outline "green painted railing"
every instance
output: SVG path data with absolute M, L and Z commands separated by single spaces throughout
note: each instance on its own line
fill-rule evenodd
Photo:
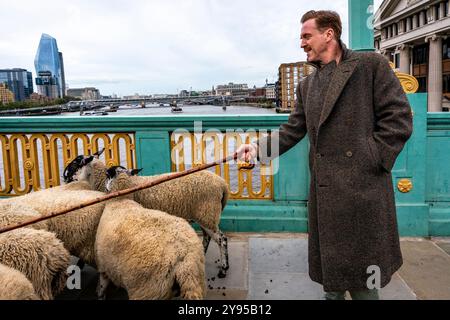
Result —
M 134 135 L 134 146 L 137 167 L 144 167 L 143 174 L 150 175 L 171 171 L 171 132 L 181 129 L 193 132 L 198 129 L 197 125 L 201 123 L 202 132 L 214 130 L 223 132 L 230 131 L 246 132 L 275 129 L 288 119 L 287 115 L 211 116 L 189 116 L 177 115 L 177 117 L 170 116 L 146 117 L 64 117 L 16 118 L 0 118 L 0 132 L 6 135 L 16 133 L 27 134 L 82 133 L 86 134 L 127 132 Z M 273 196 L 271 200 L 230 200 L 223 215 L 222 226 L 224 230 L 233 231 L 307 231 L 306 204 L 308 189 L 308 171 L 306 162 L 299 165 L 297 159 L 307 159 L 307 140 L 288 153 L 279 159 L 280 171 L 285 173 L 275 175 L 273 181 Z
M 426 181 L 426 202 L 430 205 L 429 220 L 430 235 L 437 236 L 450 236 L 450 113 L 428 113 L 428 127 L 427 134 Z
M 437 236 L 450 235 L 450 113 L 426 113 L 427 94 L 407 95 L 414 111 L 414 133 L 397 160 L 393 170 L 393 183 L 395 188 L 399 227 L 402 235 L 415 236 Z M 203 132 L 214 128 L 222 132 L 239 130 L 245 132 L 251 129 L 258 130 L 276 129 L 288 119 L 288 115 L 204 116 L 179 116 L 144 117 L 53 117 L 31 118 L 0 118 L 0 133 L 65 133 L 128 132 L 134 134 L 137 166 L 145 169 L 143 174 L 155 174 L 171 171 L 171 153 L 170 134 L 178 129 L 184 129 L 192 132 L 196 128 L 195 124 L 201 122 Z M 273 180 L 273 198 L 269 200 L 230 200 L 225 210 L 222 219 L 222 228 L 227 231 L 266 232 L 307 232 L 307 205 L 309 182 L 308 159 L 308 141 L 306 139 L 279 158 L 279 170 Z M 402 179 L 408 179 L 412 184 L 412 189 L 406 193 L 401 193 L 397 187 Z

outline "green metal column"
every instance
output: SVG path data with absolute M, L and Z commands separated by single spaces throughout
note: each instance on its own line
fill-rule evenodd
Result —
M 373 0 L 348 0 L 349 20 L 349 47 L 356 51 L 374 51 L 374 40 L 373 21 L 374 11 Z

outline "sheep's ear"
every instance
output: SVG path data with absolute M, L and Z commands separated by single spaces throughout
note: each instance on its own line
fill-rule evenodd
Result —
M 130 172 L 131 176 L 134 176 L 139 174 L 139 172 L 140 172 L 144 169 L 142 168 L 138 169 L 132 169 Z
M 91 156 L 84 158 L 81 163 L 82 166 L 84 166 L 90 163 L 94 158 L 94 156 Z
M 108 179 L 112 179 L 116 176 L 117 170 L 116 172 L 116 167 L 112 167 L 106 170 L 106 175 Z
M 65 182 L 68 183 L 73 181 L 73 177 L 75 174 L 83 165 L 84 156 L 80 155 L 81 156 L 78 156 L 69 163 L 65 168 L 63 173 L 63 177 Z
M 93 154 L 94 158 L 99 159 L 100 155 L 104 152 L 105 148 L 103 148 L 97 151 L 97 152 Z

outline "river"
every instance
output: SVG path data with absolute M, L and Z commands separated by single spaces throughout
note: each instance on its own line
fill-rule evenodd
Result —
M 246 106 L 227 106 L 226 110 L 224 111 L 221 106 L 205 105 L 185 105 L 179 104 L 183 111 L 179 113 L 175 113 L 171 112 L 171 108 L 168 106 L 160 107 L 159 105 L 151 104 L 147 104 L 145 108 L 135 105 L 128 105 L 120 106 L 117 112 L 110 113 L 106 116 L 156 116 L 180 114 L 187 115 L 234 115 L 267 114 L 276 114 L 275 108 L 270 109 Z M 67 112 L 58 116 L 74 116 L 79 115 L 79 112 Z

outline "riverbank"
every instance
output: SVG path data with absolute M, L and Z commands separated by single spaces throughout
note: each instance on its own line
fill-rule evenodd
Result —
M 230 103 L 230 105 L 235 106 L 245 106 L 261 108 L 266 109 L 274 109 L 275 111 L 275 107 L 271 104 L 252 103 L 241 102 L 237 102 L 239 103 Z

